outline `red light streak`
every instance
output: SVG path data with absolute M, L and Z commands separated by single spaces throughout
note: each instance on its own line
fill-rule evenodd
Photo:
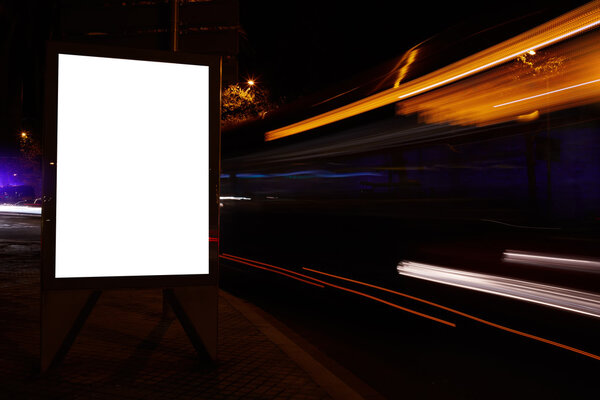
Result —
M 335 288 L 362 296 L 382 303 L 390 306 L 407 312 L 416 315 L 453 327 L 457 327 L 454 323 L 443 320 L 432 316 L 409 309 L 387 301 L 377 297 L 361 292 L 329 283 L 323 282 L 327 285 Z
M 291 270 L 265 263 L 245 258 L 225 253 L 221 254 L 226 257 L 233 258 L 239 260 L 241 260 L 255 264 L 261 265 L 267 267 L 277 269 L 283 271 L 308 279 L 321 283 L 325 283 L 317 279 Z
M 495 328 L 499 329 L 542 342 L 571 351 L 600 361 L 600 356 L 563 344 L 547 339 L 520 331 L 498 324 L 482 319 L 460 311 L 403 293 L 378 286 L 355 280 L 339 276 L 308 268 L 302 268 L 305 270 L 358 284 L 374 288 L 425 303 L 473 320 Z
M 324 285 L 328 286 L 362 296 L 401 310 L 425 318 L 450 326 L 455 327 L 455 324 L 435 317 L 406 308 L 371 295 L 358 291 L 333 284 L 323 281 L 279 267 L 269 264 L 223 253 L 220 257 L 262 269 L 281 274 L 300 281 L 324 288 Z M 308 278 L 320 283 L 318 284 L 301 279 L 290 275 L 289 273 L 294 274 Z M 260 266 L 254 264 L 258 264 L 270 267 L 270 268 Z M 286 273 L 275 270 L 276 269 L 286 271 Z
M 216 237 L 209 237 L 209 242 L 217 242 L 220 240 Z
M 404 297 L 427 304 L 436 307 L 465 316 L 468 315 L 458 311 L 433 302 L 403 293 L 382 287 L 351 279 L 335 275 L 312 269 L 303 267 L 302 269 L 327 276 L 346 281 L 370 287 Z
M 286 276 L 293 279 L 315 286 L 322 288 L 324 288 L 324 286 L 304 279 L 298 278 L 289 274 L 272 269 L 253 264 L 253 263 L 248 262 L 231 257 L 223 255 L 220 255 L 221 258 L 224 258 L 233 261 L 248 265 L 256 268 L 265 270 Z

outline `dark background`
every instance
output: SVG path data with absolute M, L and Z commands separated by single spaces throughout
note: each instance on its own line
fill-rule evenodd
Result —
M 256 76 L 266 84 L 276 97 L 282 96 L 289 100 L 318 90 L 328 85 L 334 84 L 377 65 L 400 56 L 410 48 L 426 40 L 445 43 L 436 47 L 435 51 L 448 50 L 441 48 L 470 38 L 469 48 L 455 48 L 454 52 L 471 51 L 495 44 L 494 40 L 506 39 L 586 3 L 585 1 L 520 1 L 488 2 L 461 1 L 445 2 L 419 1 L 384 1 L 380 0 L 351 2 L 335 0 L 331 1 L 304 0 L 280 1 L 256 1 L 240 0 L 240 21 L 244 35 L 240 48 L 240 69 L 243 75 Z M 480 42 L 474 39 L 480 35 Z
M 431 59 L 430 68 L 443 65 L 458 58 L 512 36 L 585 3 L 581 1 L 474 2 L 470 1 L 444 2 L 416 1 L 412 2 L 375 0 L 354 2 L 340 1 L 291 0 L 287 1 L 239 0 L 237 9 L 217 8 L 215 13 L 238 12 L 236 30 L 238 35 L 236 61 L 239 67 L 237 75 L 240 81 L 252 77 L 269 90 L 275 102 L 287 103 L 328 86 L 340 83 L 376 65 L 398 57 L 413 46 L 425 41 L 423 54 Z M 164 9 L 157 23 L 160 39 L 138 40 L 142 46 L 156 46 L 168 49 L 167 35 L 169 8 L 168 1 L 117 0 L 76 2 L 72 0 L 1 0 L 0 5 L 0 156 L 12 155 L 19 146 L 20 131 L 26 130 L 36 139 L 41 140 L 43 101 L 44 48 L 47 40 L 66 40 L 63 30 L 64 9 L 77 5 L 82 14 L 101 3 L 117 3 L 130 10 L 130 17 L 114 21 L 121 26 L 103 27 L 107 31 L 131 31 L 130 24 L 135 23 L 133 16 L 148 3 L 155 3 Z M 109 43 L 116 45 L 131 45 L 118 37 Z M 87 36 L 82 39 L 94 43 L 101 37 Z M 98 29 L 94 25 L 97 21 L 90 21 L 90 30 Z M 87 29 L 82 16 L 81 30 Z M 216 3 L 232 0 L 212 0 Z

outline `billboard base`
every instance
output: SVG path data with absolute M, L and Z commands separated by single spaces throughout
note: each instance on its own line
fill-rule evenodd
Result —
M 218 308 L 218 288 L 215 286 L 197 286 L 193 287 L 179 287 L 171 289 L 163 289 L 163 298 L 178 319 L 201 360 L 206 360 L 215 361 L 217 357 L 217 330 Z
M 62 362 L 101 294 L 101 290 L 63 290 L 59 291 L 49 290 L 43 290 L 41 297 L 41 319 L 40 323 L 41 335 L 40 349 L 41 353 L 41 372 L 45 372 L 52 367 Z
M 43 290 L 41 298 L 40 333 L 40 370 L 44 373 L 60 364 L 66 356 L 101 294 L 102 290 Z M 190 341 L 196 351 L 201 362 L 215 362 L 217 355 L 218 288 L 214 286 L 192 286 L 163 289 L 163 307 L 167 305 L 180 322 Z

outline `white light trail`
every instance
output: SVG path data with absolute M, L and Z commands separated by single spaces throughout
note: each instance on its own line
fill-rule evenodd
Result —
M 0 205 L 0 212 L 9 213 L 28 214 L 37 215 L 41 215 L 41 211 L 42 211 L 41 207 L 16 206 L 14 205 L 13 205 L 4 204 Z
M 536 98 L 563 91 L 568 90 L 587 85 L 598 82 L 600 82 L 600 79 L 594 80 L 578 84 L 567 87 L 554 90 L 535 95 L 515 100 L 496 105 L 492 106 L 495 108 L 528 100 Z
M 252 199 L 248 197 L 238 196 L 220 196 L 220 200 L 234 200 L 238 201 L 243 200 L 250 200 Z
M 600 295 L 556 286 L 509 278 L 431 265 L 410 261 L 403 261 L 398 264 L 397 271 L 402 275 L 448 285 L 530 302 L 600 318 Z
M 531 252 L 527 252 L 514 250 L 506 250 L 503 254 L 503 262 L 531 265 L 556 269 L 593 273 L 600 274 L 600 261 L 597 259 L 586 259 L 569 257 L 565 256 Z

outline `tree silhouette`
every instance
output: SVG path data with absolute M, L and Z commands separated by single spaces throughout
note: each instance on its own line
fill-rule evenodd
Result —
M 251 119 L 262 118 L 270 111 L 277 107 L 270 101 L 268 90 L 255 84 L 249 85 L 245 88 L 241 87 L 240 84 L 232 84 L 225 88 L 222 93 L 222 106 L 221 121 L 223 127 L 234 125 Z

